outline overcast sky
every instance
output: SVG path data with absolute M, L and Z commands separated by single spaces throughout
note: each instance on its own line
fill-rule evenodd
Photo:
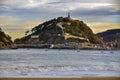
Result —
M 78 19 L 84 21 L 93 31 L 95 33 L 107 30 L 108 29 L 120 28 L 120 0 L 0 0 L 0 27 L 7 33 L 13 37 L 13 39 L 18 38 L 23 36 L 25 31 L 30 29 L 47 20 L 48 20 L 62 16 L 65 17 L 67 16 L 68 11 L 70 11 L 72 19 Z

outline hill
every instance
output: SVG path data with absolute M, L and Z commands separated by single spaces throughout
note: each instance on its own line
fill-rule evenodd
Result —
M 107 30 L 107 31 L 96 34 L 103 38 L 103 41 L 108 42 L 118 40 L 120 40 L 120 29 L 110 29 L 112 30 Z
M 15 42 L 15 43 L 20 44 L 20 43 L 29 44 L 33 43 L 34 44 L 56 44 L 68 42 L 78 42 L 82 43 L 86 42 L 91 43 L 100 43 L 103 41 L 99 38 L 101 37 L 99 37 L 93 33 L 91 29 L 82 21 L 76 20 L 71 19 L 73 18 L 65 17 L 58 17 L 58 18 L 47 21 L 33 28 L 29 31 L 26 31 L 26 36 L 20 39 L 16 39 Z
M 12 48 L 13 47 L 13 43 L 10 36 L 4 33 L 0 27 L 0 49 Z

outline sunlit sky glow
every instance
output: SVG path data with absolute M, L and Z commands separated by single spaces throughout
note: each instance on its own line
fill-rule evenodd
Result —
M 108 29 L 120 28 L 120 0 L 0 0 L 0 26 L 7 34 L 11 35 L 13 39 L 22 37 L 23 35 L 24 37 L 24 33 L 26 30 L 30 30 L 33 26 L 34 27 L 43 22 L 47 20 L 48 20 L 62 16 L 64 17 L 67 16 L 67 12 L 70 11 L 72 19 L 77 19 L 82 20 L 94 31 L 92 32 L 96 33 L 107 30 Z

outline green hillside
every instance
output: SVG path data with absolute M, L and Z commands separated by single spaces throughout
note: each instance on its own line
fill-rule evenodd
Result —
M 5 34 L 1 29 L 0 27 L 0 49 L 11 48 L 12 48 L 13 44 L 11 40 L 11 37 L 10 36 Z
M 120 29 L 112 29 L 108 30 L 104 32 L 103 32 L 96 34 L 103 38 L 103 41 L 106 42 L 113 41 L 120 40 Z
M 16 43 L 36 43 L 47 44 L 45 43 L 50 44 L 55 44 L 69 42 L 77 42 L 82 43 L 86 42 L 91 43 L 102 43 L 102 40 L 96 35 L 92 32 L 92 31 L 83 21 L 75 20 L 72 19 L 67 17 L 58 17 L 58 18 L 47 21 L 33 28 L 29 31 L 26 31 L 26 36 L 20 39 L 16 39 L 15 42 Z M 30 35 L 29 33 L 30 31 Z

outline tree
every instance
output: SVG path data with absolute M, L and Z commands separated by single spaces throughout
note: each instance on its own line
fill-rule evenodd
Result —
M 1 31 L 2 31 L 1 27 L 0 30 Z
M 25 33 L 25 35 L 28 35 L 29 31 L 28 29 Z

